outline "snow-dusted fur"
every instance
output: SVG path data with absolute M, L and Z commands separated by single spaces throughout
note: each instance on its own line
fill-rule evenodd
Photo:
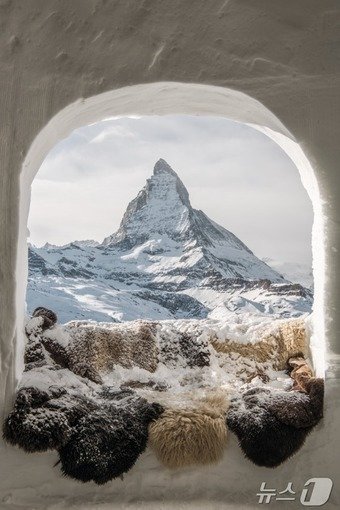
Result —
M 183 331 L 175 324 L 168 321 L 158 323 L 157 328 L 157 339 L 159 350 L 159 354 L 158 358 L 159 362 L 174 368 L 180 366 L 184 368 L 191 368 L 198 367 L 202 368 L 210 365 L 210 357 L 211 353 L 209 347 L 209 342 L 207 338 L 200 335 L 198 331 L 193 330 L 189 331 Z
M 313 377 L 313 371 L 311 367 L 307 363 L 304 357 L 300 356 L 298 357 L 293 357 L 288 360 L 288 364 L 290 375 L 290 377 L 294 380 L 293 389 L 301 391 L 306 391 L 306 387 L 310 382 Z
M 57 320 L 57 316 L 53 311 L 40 307 L 35 310 L 35 314 L 32 318 L 26 325 L 27 342 L 24 355 L 25 367 L 25 372 L 43 366 L 52 362 L 63 368 L 69 368 L 68 354 L 66 348 L 57 341 L 53 336 L 48 334 L 53 328 Z
M 58 409 L 54 407 L 50 400 L 52 396 L 47 393 L 36 388 L 27 387 L 20 390 L 18 394 L 12 411 L 5 421 L 3 429 L 4 439 L 9 443 L 20 447 L 28 452 L 33 452 L 44 451 L 52 449 L 57 449 L 69 439 L 71 433 L 71 429 L 66 415 Z
M 211 393 L 199 401 L 186 408 L 172 408 L 166 409 L 162 416 L 149 426 L 150 444 L 159 459 L 165 466 L 173 469 L 191 465 L 197 465 L 214 463 L 222 458 L 226 446 L 227 432 L 225 418 L 228 407 L 228 401 L 226 395 L 219 390 Z
M 222 341 L 217 338 L 212 337 L 211 342 L 214 348 L 217 352 L 226 353 L 232 352 L 237 353 L 246 358 L 255 359 L 258 363 L 263 363 L 271 360 L 275 369 L 279 370 L 283 370 L 287 368 L 287 359 L 301 353 L 307 356 L 308 352 L 307 337 L 305 322 L 301 319 L 281 321 L 278 325 L 274 323 L 271 330 L 260 332 L 261 336 L 257 341 L 250 343 L 241 343 L 231 340 L 226 340 Z
M 311 378 L 306 385 L 306 392 L 293 391 L 289 392 L 276 391 L 268 388 L 258 387 L 246 391 L 232 400 L 227 418 L 228 427 L 237 435 L 241 447 L 245 455 L 257 465 L 269 467 L 276 467 L 286 460 L 300 449 L 309 433 L 322 417 L 323 411 L 323 380 Z
M 89 379 L 99 384 L 103 382 L 102 375 L 111 371 L 115 365 L 127 368 L 138 367 L 152 373 L 156 370 L 159 363 L 163 363 L 170 367 L 182 366 L 191 368 L 208 366 L 210 362 L 210 352 L 208 340 L 198 339 L 196 334 L 182 332 L 169 324 L 163 326 L 159 323 L 148 321 L 136 321 L 120 324 L 110 323 L 98 324 L 91 322 L 75 321 L 67 324 L 65 328 L 68 338 L 68 345 L 64 348 L 50 336 L 45 334 L 41 331 L 38 337 L 29 335 L 29 341 L 26 349 L 25 360 L 29 369 L 35 366 L 42 366 L 44 357 L 43 348 L 56 363 L 78 375 Z M 41 328 L 40 322 L 36 327 Z
M 302 320 L 269 321 L 241 323 L 238 317 L 232 322 L 223 324 L 212 321 L 135 321 L 124 323 L 71 322 L 64 326 L 51 325 L 55 313 L 42 308 L 26 324 L 27 344 L 25 354 L 25 369 L 13 410 L 5 421 L 3 429 L 4 440 L 29 452 L 40 452 L 53 449 L 59 451 L 61 471 L 66 475 L 84 482 L 92 481 L 101 485 L 129 471 L 146 446 L 148 439 L 160 462 L 173 469 L 191 465 L 203 465 L 217 462 L 224 454 L 227 438 L 227 425 L 238 437 L 240 445 L 246 456 L 258 465 L 272 467 L 278 465 L 299 449 L 311 428 L 322 418 L 323 400 L 323 381 L 313 377 L 313 372 L 304 356 L 307 349 L 306 330 Z M 274 370 L 277 366 L 285 368 L 285 372 Z
M 59 451 L 62 473 L 83 482 L 92 480 L 99 484 L 104 483 L 123 474 L 131 468 L 146 446 L 148 437 L 148 424 L 162 413 L 163 409 L 159 404 L 151 404 L 136 395 L 131 391 L 112 392 L 104 390 L 97 395 L 97 399 L 68 394 L 65 390 L 52 390 L 48 393 L 35 388 L 24 388 L 19 391 L 13 410 L 4 423 L 3 432 L 4 439 L 9 443 L 20 447 L 28 452 L 38 452 L 55 449 Z
M 134 366 L 153 372 L 156 370 L 158 359 L 158 349 L 156 343 L 155 330 L 155 326 L 152 322 L 139 321 L 135 323 L 109 324 L 104 327 L 94 323 L 87 323 L 79 321 L 68 323 L 67 330 L 71 339 L 68 348 L 69 366 L 72 371 L 82 376 L 87 376 L 86 371 L 84 374 L 84 367 L 89 367 L 94 373 L 106 372 L 112 369 L 114 365 L 118 364 L 126 368 L 130 368 Z
M 47 329 L 53 327 L 56 323 L 58 319 L 57 320 L 57 315 L 51 310 L 44 307 L 37 307 L 33 312 L 32 317 L 41 317 L 42 319 L 42 330 Z
M 98 484 L 103 484 L 122 475 L 131 469 L 140 455 L 146 448 L 148 437 L 148 424 L 157 418 L 162 411 L 162 407 L 157 404 L 149 404 L 143 399 L 132 396 L 124 397 L 131 400 L 122 405 L 117 394 L 114 401 L 98 407 L 79 420 L 73 428 L 71 437 L 59 450 L 62 472 L 68 476 L 84 482 L 93 481 Z

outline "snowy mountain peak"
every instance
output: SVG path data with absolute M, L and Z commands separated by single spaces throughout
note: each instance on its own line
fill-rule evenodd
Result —
M 174 256 L 182 258 L 187 261 L 185 265 L 201 275 L 209 274 L 220 275 L 216 278 L 242 278 L 254 280 L 267 279 L 273 282 L 285 282 L 282 276 L 258 259 L 245 244 L 232 233 L 214 222 L 202 211 L 194 209 L 191 205 L 187 189 L 177 174 L 164 159 L 159 159 L 155 165 L 152 176 L 147 180 L 145 186 L 129 204 L 123 217 L 118 231 L 104 240 L 103 245 L 115 247 L 121 250 L 129 250 L 141 247 L 140 252 L 149 252 L 161 254 L 169 259 Z M 168 267 L 167 271 L 178 271 L 175 267 Z
M 188 207 L 192 207 L 191 206 L 189 198 L 189 194 L 186 188 L 175 171 L 171 167 L 164 159 L 159 159 L 156 163 L 154 167 L 153 176 L 148 181 L 151 187 L 161 183 L 162 184 L 167 184 L 164 188 L 163 199 L 173 199 L 171 192 L 175 190 L 179 197 L 182 203 Z
M 161 159 L 155 164 L 153 174 L 146 182 L 145 186 L 129 204 L 123 217 L 118 231 L 104 240 L 103 245 L 115 245 L 124 243 L 124 247 L 131 247 L 142 243 L 151 236 L 158 235 L 167 235 L 172 239 L 176 239 L 188 229 L 190 213 L 193 210 L 190 203 L 188 191 L 176 173 L 165 160 Z
M 292 284 L 263 261 L 258 259 L 246 245 L 231 232 L 211 220 L 203 211 L 194 209 L 191 205 L 188 192 L 177 173 L 161 158 L 155 165 L 153 172 L 145 185 L 128 205 L 118 229 L 101 244 L 91 241 L 80 242 L 76 241 L 62 247 L 54 247 L 48 244 L 41 248 L 29 247 L 30 284 L 28 300 L 31 308 L 43 304 L 50 307 L 49 298 L 63 309 L 63 320 L 78 318 L 129 320 L 142 317 L 155 319 L 221 316 L 240 310 L 245 312 L 266 313 L 284 316 L 310 311 L 312 294 L 300 285 Z
M 153 173 L 154 175 L 168 173 L 175 176 L 176 177 L 178 177 L 176 173 L 171 167 L 164 159 L 160 158 L 155 164 Z

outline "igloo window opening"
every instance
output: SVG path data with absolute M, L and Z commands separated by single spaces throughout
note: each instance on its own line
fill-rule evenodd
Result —
M 5 439 L 29 452 L 58 450 L 62 472 L 71 478 L 103 484 L 129 471 L 149 443 L 161 463 L 170 468 L 218 462 L 226 452 L 229 432 L 235 433 L 244 454 L 257 466 L 277 467 L 301 447 L 306 436 L 322 415 L 323 381 L 314 377 L 309 350 L 310 318 L 313 302 L 311 251 L 312 208 L 294 165 L 275 143 L 254 128 L 221 118 L 173 116 L 112 118 L 77 130 L 51 150 L 33 183 L 29 225 L 27 307 L 25 369 L 13 410 L 4 424 Z

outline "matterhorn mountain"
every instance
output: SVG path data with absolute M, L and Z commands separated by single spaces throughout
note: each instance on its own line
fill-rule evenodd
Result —
M 223 318 L 236 313 L 270 314 L 276 317 L 298 316 L 311 310 L 312 293 L 299 284 L 290 282 L 263 261 L 257 258 L 247 246 L 232 233 L 208 218 L 203 211 L 194 209 L 191 205 L 188 192 L 176 172 L 161 158 L 154 167 L 153 174 L 147 181 L 145 186 L 129 204 L 117 231 L 106 238 L 101 244 L 94 241 L 75 241 L 64 246 L 46 245 L 40 249 L 29 245 L 29 277 L 27 297 L 29 311 L 39 305 L 49 306 L 58 312 L 60 319 L 65 322 L 72 319 L 83 319 L 120 321 L 147 318 L 157 320 L 179 318 Z

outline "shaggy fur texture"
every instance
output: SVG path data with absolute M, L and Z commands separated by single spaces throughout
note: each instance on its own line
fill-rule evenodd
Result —
M 103 327 L 97 324 L 80 322 L 73 322 L 68 324 L 68 329 L 71 339 L 68 349 L 68 356 L 70 369 L 77 374 L 100 383 L 101 379 L 99 373 L 111 370 L 116 363 L 126 368 L 136 366 L 152 372 L 156 370 L 158 359 L 158 352 L 155 333 L 155 324 L 141 321 L 136 325 L 135 323 L 113 324 Z
M 164 411 L 160 404 L 150 404 L 144 399 L 137 397 L 131 390 L 117 391 L 105 386 L 98 395 L 99 401 L 80 396 L 67 394 L 65 390 L 59 389 L 53 390 L 49 393 L 33 388 L 24 388 L 19 391 L 13 410 L 4 423 L 3 436 L 8 443 L 18 446 L 28 452 L 39 452 L 54 449 L 59 450 L 62 472 L 66 475 L 84 482 L 92 480 L 100 485 L 128 471 L 146 447 L 148 436 L 148 425 Z
M 56 341 L 52 339 L 42 335 L 41 340 L 42 344 L 53 361 L 53 362 L 63 368 L 69 368 L 69 361 L 68 354 L 66 348 L 61 345 Z
M 287 368 L 293 381 L 293 391 L 287 392 L 263 388 L 254 388 L 233 399 L 227 418 L 228 403 L 225 392 L 219 389 L 206 391 L 207 376 L 213 350 L 206 336 L 193 329 L 188 333 L 180 331 L 176 322 L 153 323 L 145 321 L 117 324 L 101 324 L 82 322 L 72 322 L 67 325 L 62 344 L 58 342 L 59 335 L 46 330 L 54 326 L 57 318 L 52 311 L 39 307 L 26 327 L 28 340 L 25 353 L 26 370 L 32 370 L 27 379 L 32 382 L 41 376 L 45 392 L 33 387 L 23 387 L 18 393 L 13 410 L 4 423 L 3 434 L 6 441 L 31 453 L 55 449 L 59 451 L 62 473 L 83 482 L 91 481 L 101 484 L 120 476 L 131 468 L 146 446 L 149 429 L 150 443 L 161 462 L 171 468 L 216 462 L 222 457 L 226 445 L 227 431 L 226 423 L 237 435 L 245 455 L 258 465 L 275 467 L 299 449 L 310 429 L 322 418 L 323 400 L 323 381 L 315 378 L 303 355 L 306 349 L 306 337 L 303 322 L 299 320 L 281 321 L 275 330 L 264 331 L 258 343 L 212 342 L 216 350 L 229 356 L 217 356 L 218 362 L 226 371 L 241 354 L 245 361 L 236 365 L 248 376 L 259 375 L 265 381 L 265 361 L 268 367 Z M 134 379 L 119 380 L 120 389 L 116 386 L 104 386 L 101 375 L 113 369 L 116 364 L 129 368 L 138 367 L 149 371 L 150 375 L 138 380 L 138 371 L 132 372 Z M 160 362 L 168 369 L 180 369 L 175 392 L 171 392 L 171 386 L 157 374 L 152 375 Z M 135 393 L 134 389 L 151 401 L 163 402 L 166 412 L 160 404 L 149 403 Z M 235 378 L 247 382 L 238 373 L 234 371 Z M 59 388 L 60 381 L 65 381 L 67 389 Z M 82 377 L 69 373 L 67 369 Z
M 159 355 L 159 361 L 169 367 L 176 367 L 180 366 L 189 368 L 210 366 L 210 351 L 208 341 L 193 334 L 184 333 L 179 331 L 172 326 L 167 324 L 163 326 L 159 324 L 158 329 Z
M 58 448 L 67 441 L 70 436 L 71 430 L 66 414 L 53 407 L 49 408 L 48 403 L 52 395 L 34 388 L 27 387 L 20 390 L 18 393 L 13 410 L 5 421 L 3 428 L 3 437 L 9 444 L 16 445 L 28 452 L 32 452 L 45 451 Z
M 34 310 L 32 317 L 41 317 L 43 318 L 42 325 L 42 329 L 45 330 L 50 328 L 54 326 L 57 322 L 57 315 L 51 310 L 43 307 L 39 307 Z
M 287 392 L 280 392 L 263 388 L 255 388 L 247 391 L 240 396 L 232 400 L 227 419 L 228 426 L 237 436 L 241 447 L 245 455 L 258 466 L 275 467 L 279 465 L 301 448 L 307 435 L 322 417 L 323 401 L 323 395 L 322 380 L 309 380 L 308 393 L 303 393 L 295 391 Z
M 302 357 L 290 358 L 288 361 L 288 372 L 290 373 L 290 377 L 294 380 L 293 389 L 300 391 L 305 391 L 305 386 L 308 382 L 313 376 L 313 372 L 311 368 L 307 363 L 305 359 L 301 356 Z
M 308 349 L 307 334 L 305 322 L 303 319 L 286 320 L 279 326 L 278 333 L 272 335 L 277 343 L 276 350 L 276 362 L 273 367 L 279 370 L 283 370 L 287 368 L 287 360 L 290 358 L 302 353 L 306 357 L 308 354 Z
M 31 339 L 29 338 L 25 349 L 24 358 L 25 365 L 37 363 L 41 362 L 40 365 L 41 366 L 47 362 L 43 346 L 40 340 L 35 338 Z M 32 369 L 33 367 L 35 365 L 32 365 Z
M 79 321 L 69 323 L 67 327 L 71 338 L 68 350 L 69 367 L 75 373 L 81 376 L 86 377 L 100 384 L 102 380 L 100 374 L 112 369 L 116 363 L 128 369 L 134 366 L 142 368 L 152 373 L 156 370 L 159 361 L 170 367 L 181 366 L 191 368 L 209 366 L 210 362 L 210 353 L 208 341 L 198 339 L 196 335 L 191 335 L 177 331 L 168 325 L 163 329 L 160 324 L 144 321 L 120 324 L 112 324 L 104 326 Z
M 67 350 L 55 340 L 43 332 L 48 328 L 44 328 L 44 322 L 45 318 L 39 315 L 26 325 L 27 343 L 25 349 L 24 359 L 25 363 L 25 371 L 27 371 L 46 365 L 53 363 L 58 367 L 67 368 L 69 367 L 68 356 Z M 37 318 L 41 319 L 36 325 L 34 319 Z M 46 309 L 39 308 L 36 310 L 44 310 Z M 52 314 L 54 313 L 48 310 L 46 310 Z
M 150 444 L 158 458 L 165 466 L 172 469 L 192 465 L 209 464 L 219 461 L 223 455 L 227 439 L 227 429 L 225 423 L 225 416 L 228 406 L 227 398 L 222 393 L 215 393 L 203 399 L 190 409 L 174 408 L 167 409 L 159 419 L 149 426 Z
M 98 484 L 103 484 L 122 475 L 131 469 L 141 453 L 145 450 L 148 437 L 148 424 L 159 416 L 163 410 L 158 404 L 149 404 L 144 400 L 139 398 L 132 400 L 126 405 L 122 406 L 116 403 L 110 398 L 110 404 L 94 410 L 79 420 L 72 430 L 72 435 L 70 439 L 59 451 L 62 472 L 69 477 L 85 482 L 92 480 Z
M 284 320 L 274 331 L 263 332 L 261 338 L 257 342 L 245 344 L 230 340 L 222 342 L 215 338 L 210 341 L 217 352 L 229 354 L 233 352 L 249 359 L 253 359 L 260 364 L 269 361 L 273 361 L 273 368 L 277 370 L 285 370 L 287 367 L 287 359 L 301 353 L 307 356 L 307 340 L 306 329 L 304 321 L 300 319 Z

